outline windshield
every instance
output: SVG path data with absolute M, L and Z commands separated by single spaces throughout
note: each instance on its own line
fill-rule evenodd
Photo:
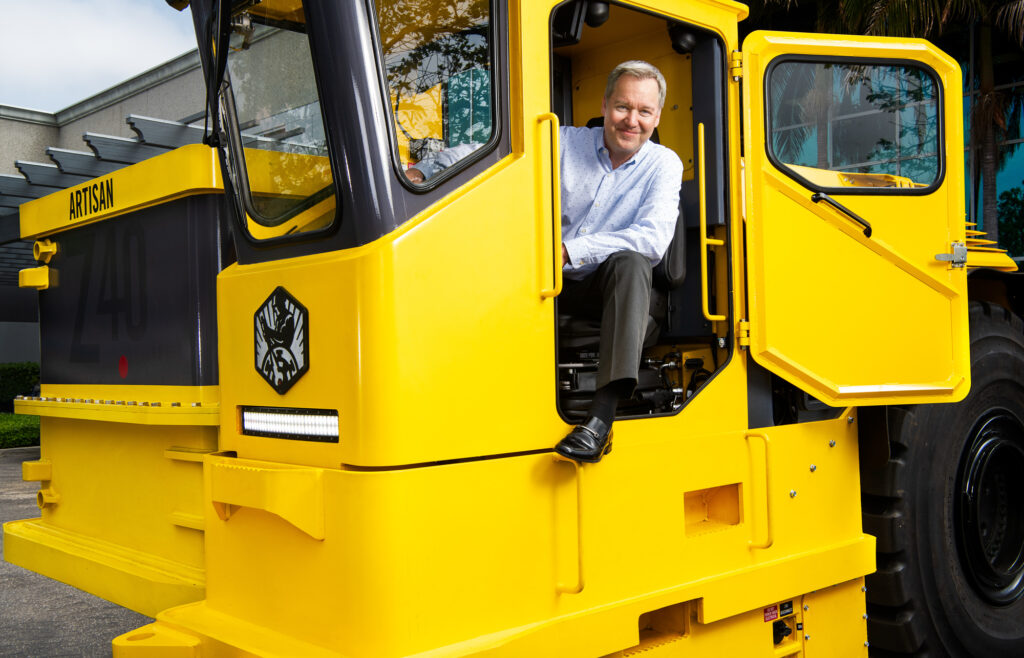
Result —
M 225 100 L 231 142 L 230 167 L 237 194 L 246 212 L 246 227 L 251 237 L 258 240 L 274 239 L 324 229 L 334 223 L 336 211 L 335 194 L 319 97 L 315 81 L 301 2 L 264 2 L 232 19 L 234 27 L 228 57 L 228 91 Z

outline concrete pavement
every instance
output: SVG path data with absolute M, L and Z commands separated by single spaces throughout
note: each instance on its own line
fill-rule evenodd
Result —
M 148 623 L 151 619 L 71 587 L 0 560 L 0 657 L 111 656 L 110 642 L 114 637 Z M 0 522 L 40 516 L 35 497 L 39 483 L 21 481 L 21 462 L 39 458 L 39 447 L 0 450 Z

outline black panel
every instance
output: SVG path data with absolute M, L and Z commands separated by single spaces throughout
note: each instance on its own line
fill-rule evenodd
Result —
M 752 429 L 774 426 L 773 378 L 771 373 L 756 363 L 754 359 L 750 357 L 748 351 L 747 356 L 748 427 Z
M 7 286 L 0 286 L 0 313 L 2 313 L 2 322 L 38 322 L 37 295 L 36 290 Z
M 20 214 L 16 209 L 12 212 L 5 212 L 0 209 L 0 245 L 16 241 L 20 239 Z
M 697 163 L 697 125 L 703 122 L 705 126 L 705 163 L 706 179 L 705 188 L 707 220 L 709 226 L 726 224 L 727 215 L 725 205 L 726 194 L 725 113 L 724 91 L 722 82 L 725 78 L 723 47 L 716 37 L 706 36 L 699 40 L 692 54 L 693 118 L 694 167 Z M 698 176 L 691 180 L 684 181 L 682 190 L 683 212 L 687 227 L 697 227 L 699 218 Z
M 574 126 L 572 107 L 572 71 L 570 58 L 552 54 L 552 111 L 558 116 L 561 126 Z
M 691 233 L 685 238 L 685 261 L 691 269 L 680 285 L 669 292 L 669 305 L 665 325 L 662 330 L 660 342 L 675 341 L 698 338 L 710 339 L 714 337 L 712 323 L 704 318 L 702 307 L 700 265 L 700 250 L 699 235 L 692 229 L 685 229 Z M 708 257 L 709 284 L 712 294 L 709 304 L 712 310 L 718 308 L 713 295 L 715 288 L 713 283 L 714 265 L 714 253 L 709 250 Z
M 215 277 L 225 263 L 222 254 L 222 223 L 226 213 L 223 195 L 192 196 L 105 221 L 73 229 L 53 237 L 60 249 L 49 265 L 58 271 L 58 286 L 39 292 L 41 347 L 41 382 L 49 384 L 205 385 L 218 384 Z

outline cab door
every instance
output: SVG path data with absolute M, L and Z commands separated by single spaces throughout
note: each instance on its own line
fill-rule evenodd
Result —
M 755 31 L 743 43 L 744 138 L 750 353 L 758 363 L 831 406 L 947 402 L 963 399 L 969 388 L 969 346 L 966 269 L 952 258 L 953 245 L 965 242 L 961 78 L 958 63 L 923 40 L 841 37 Z

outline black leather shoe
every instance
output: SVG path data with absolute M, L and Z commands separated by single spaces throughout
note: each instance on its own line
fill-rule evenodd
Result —
M 604 455 L 609 453 L 612 447 L 611 438 L 611 427 L 599 418 L 590 417 L 583 423 L 574 427 L 572 431 L 556 445 L 555 450 L 560 456 L 582 463 L 598 463 Z

